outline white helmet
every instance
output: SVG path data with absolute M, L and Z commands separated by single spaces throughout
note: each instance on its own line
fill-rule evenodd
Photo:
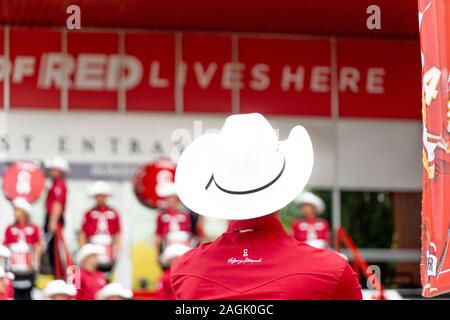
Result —
M 19 197 L 12 201 L 12 204 L 14 208 L 18 208 L 24 210 L 27 214 L 31 214 L 32 212 L 32 208 L 30 204 L 25 198 Z
M 49 299 L 53 297 L 55 295 L 60 295 L 75 296 L 76 294 L 76 289 L 73 285 L 69 284 L 62 280 L 54 280 L 49 282 L 43 291 L 43 294 L 45 298 Z
M 64 173 L 68 173 L 70 170 L 70 168 L 68 162 L 64 158 L 57 156 L 51 159 L 46 161 L 45 164 L 46 168 L 49 169 L 57 169 L 63 171 Z
M 156 192 L 159 197 L 163 198 L 171 196 L 176 196 L 177 194 L 175 184 L 172 182 L 167 182 L 157 187 Z
M 130 299 L 134 296 L 131 290 L 123 288 L 122 284 L 116 283 L 110 283 L 97 292 L 96 297 L 97 300 L 103 300 L 108 299 L 108 298 L 117 296 L 123 299 Z
M 178 243 L 174 243 L 176 244 L 172 244 L 167 247 L 166 248 L 161 255 L 160 259 L 163 264 L 168 264 L 171 260 L 179 257 L 183 255 L 187 252 L 191 250 L 191 247 L 188 246 L 184 244 Z
M 325 204 L 321 198 L 317 196 L 310 192 L 305 192 L 300 194 L 299 194 L 295 200 L 294 199 L 294 203 L 298 205 L 305 204 L 310 204 L 314 206 L 315 207 L 318 214 L 323 214 L 325 210 Z
M 111 185 L 103 181 L 95 181 L 88 189 L 88 194 L 91 196 L 102 195 L 111 196 L 112 194 L 112 190 Z

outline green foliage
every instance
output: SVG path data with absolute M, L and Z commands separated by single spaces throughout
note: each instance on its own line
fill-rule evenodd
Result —
M 392 246 L 393 232 L 394 232 L 392 206 L 388 193 L 378 192 L 342 192 L 341 196 L 342 210 L 342 225 L 347 231 L 358 247 L 365 248 L 389 248 Z

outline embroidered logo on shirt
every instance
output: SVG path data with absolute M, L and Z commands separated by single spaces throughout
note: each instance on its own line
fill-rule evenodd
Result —
M 257 259 L 253 259 L 249 257 L 248 249 L 245 249 L 243 250 L 242 259 L 237 259 L 239 258 L 232 257 L 228 259 L 228 264 L 245 264 L 249 263 L 251 264 L 256 263 L 260 263 L 262 262 L 262 258 Z

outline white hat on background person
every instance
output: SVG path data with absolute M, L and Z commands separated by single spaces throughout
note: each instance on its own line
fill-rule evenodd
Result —
M 122 284 L 116 283 L 110 283 L 97 292 L 96 297 L 97 300 L 103 300 L 107 299 L 111 297 L 119 297 L 123 299 L 130 299 L 134 296 L 131 290 L 123 288 Z
M 91 244 L 87 244 L 83 245 L 76 254 L 75 257 L 75 263 L 79 266 L 81 266 L 84 260 L 88 257 L 92 255 L 101 255 L 105 254 L 105 248 L 102 246 Z
M 103 195 L 110 196 L 112 195 L 112 189 L 110 184 L 104 181 L 95 181 L 88 189 L 88 194 L 91 196 Z
M 179 243 L 175 243 L 166 247 L 162 254 L 161 255 L 160 260 L 162 264 L 167 265 L 170 261 L 183 255 L 187 252 L 192 249 L 192 248 L 184 244 Z
M 302 191 L 309 179 L 313 168 L 313 149 L 310 137 L 305 128 L 301 126 L 294 126 L 286 140 L 279 140 L 274 129 L 265 117 L 257 113 L 232 115 L 227 118 L 224 125 L 219 133 L 208 133 L 201 136 L 188 145 L 179 158 L 175 175 L 176 190 L 183 204 L 193 211 L 205 216 L 230 220 L 239 220 L 255 218 L 273 213 L 287 205 Z
M 304 204 L 308 204 L 312 205 L 316 208 L 316 212 L 319 214 L 323 214 L 325 210 L 325 204 L 324 202 L 321 198 L 310 192 L 306 192 L 299 194 L 295 200 L 294 201 L 295 204 L 299 205 Z
M 57 156 L 54 157 L 46 161 L 45 162 L 45 167 L 48 169 L 57 169 L 63 171 L 64 173 L 68 173 L 70 170 L 69 164 L 68 161 L 61 157 Z
M 176 188 L 175 184 L 171 182 L 167 182 L 157 187 L 156 192 L 159 197 L 163 198 L 171 196 L 175 196 L 177 195 Z
M 43 295 L 46 299 L 50 299 L 52 296 L 56 295 L 60 295 L 75 296 L 76 294 L 76 289 L 73 285 L 69 284 L 62 280 L 54 280 L 49 282 L 43 291 Z
M 15 208 L 21 209 L 27 213 L 27 214 L 31 214 L 32 212 L 32 207 L 30 203 L 24 198 L 20 197 L 16 198 L 12 201 L 12 206 Z

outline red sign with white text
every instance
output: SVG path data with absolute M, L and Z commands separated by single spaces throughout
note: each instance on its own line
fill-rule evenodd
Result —
M 54 66 L 51 55 L 49 60 L 49 52 L 61 52 L 61 32 L 53 30 L 30 29 L 26 29 L 11 29 L 10 34 L 10 60 L 12 64 L 12 72 L 10 76 L 10 90 L 11 94 L 10 103 L 11 108 L 39 108 L 60 109 L 60 87 L 58 84 L 62 76 L 62 70 L 59 63 L 59 68 L 49 69 Z
M 418 43 L 409 41 L 389 40 L 349 40 L 337 40 L 338 79 L 339 95 L 339 116 L 344 117 L 363 117 L 420 119 L 420 68 L 420 47 Z
M 183 112 L 223 113 L 240 112 L 259 112 L 271 115 L 289 115 L 331 117 L 332 100 L 331 87 L 332 73 L 335 68 L 339 93 L 337 99 L 340 117 L 388 118 L 419 119 L 420 75 L 420 57 L 416 40 L 376 40 L 338 39 L 333 47 L 331 39 L 307 37 L 289 37 L 188 33 L 179 34 L 179 42 L 174 32 L 128 32 L 123 35 L 122 48 L 119 44 L 119 32 L 88 32 L 10 28 L 10 100 L 12 108 L 58 109 L 63 107 L 65 99 L 63 84 L 67 83 L 69 87 L 67 95 L 69 110 L 134 111 L 162 111 L 175 112 L 177 103 Z M 4 70 L 5 59 L 0 59 L 0 81 Z M 67 39 L 67 55 L 63 54 L 62 42 Z M 337 65 L 331 66 L 331 57 L 335 54 Z
M 241 87 L 240 96 L 240 109 L 241 113 L 260 112 L 268 114 L 280 114 L 326 116 L 331 114 L 330 103 L 331 99 L 330 88 L 331 81 L 330 64 L 330 42 L 326 40 L 307 39 L 261 38 L 244 37 L 239 39 L 239 69 L 242 73 L 242 79 L 238 82 Z
M 231 88 L 228 74 L 232 65 L 231 37 L 223 35 L 186 34 L 182 36 L 182 59 L 184 64 L 180 69 L 181 77 L 183 85 L 184 111 L 188 112 L 192 111 L 197 112 L 219 112 L 230 113 L 232 104 L 231 101 Z
M 175 111 L 175 98 L 174 94 L 175 82 L 175 38 L 174 34 L 166 33 L 127 33 L 125 36 L 125 53 L 126 67 L 123 82 L 126 89 L 126 102 L 127 110 L 134 111 Z
M 66 65 L 66 70 L 70 83 L 69 87 L 68 100 L 69 109 L 81 109 L 118 110 L 118 99 L 117 92 L 119 84 L 120 74 L 121 56 L 117 53 L 119 52 L 118 37 L 117 33 L 72 32 L 68 32 L 68 55 Z

